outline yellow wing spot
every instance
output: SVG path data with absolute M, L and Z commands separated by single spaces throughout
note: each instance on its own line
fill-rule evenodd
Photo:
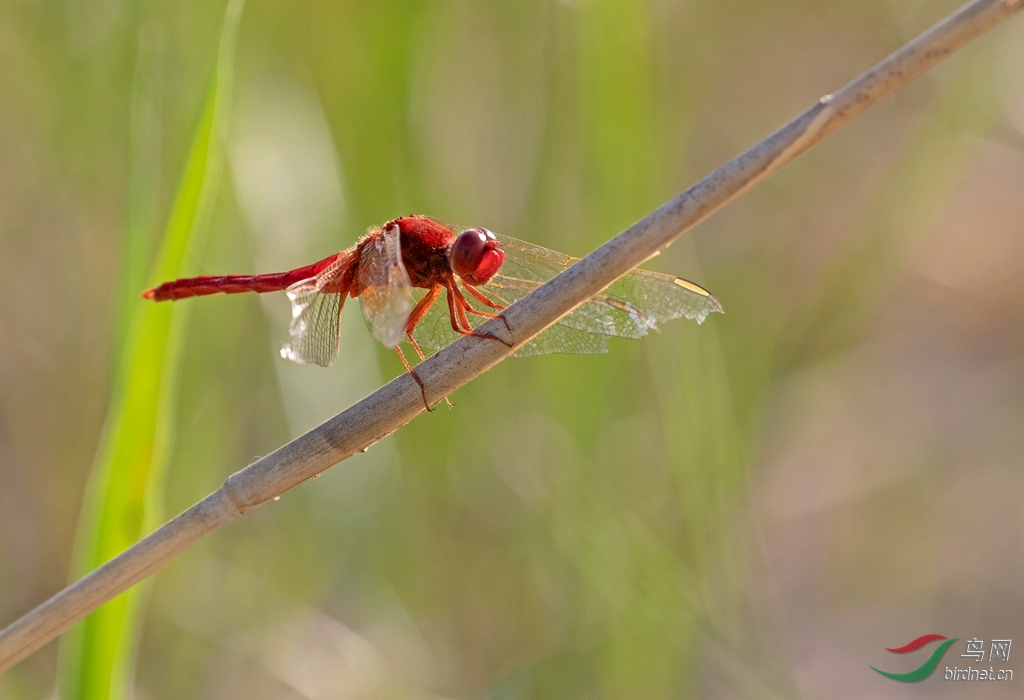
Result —
M 675 278 L 674 284 L 701 295 L 707 297 L 711 296 L 710 292 L 695 284 L 686 280 L 679 278 Z

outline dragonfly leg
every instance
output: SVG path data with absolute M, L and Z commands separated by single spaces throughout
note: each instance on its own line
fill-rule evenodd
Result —
M 438 285 L 430 289 L 430 290 L 418 303 L 411 312 L 406 325 L 406 331 L 407 337 L 421 361 L 426 359 L 425 355 L 412 333 L 419 323 L 433 305 L 443 288 L 442 286 Z M 406 367 L 420 385 L 423 392 L 423 386 L 406 361 Z M 447 396 L 445 401 L 449 408 L 454 407 Z M 400 349 L 396 348 L 404 362 L 405 358 Z M 428 405 L 428 412 L 432 410 Z M 424 390 L 424 401 L 426 401 Z
M 422 398 L 427 412 L 433 412 L 434 409 L 430 407 L 426 395 L 425 385 L 415 372 L 409 363 L 404 354 L 399 346 L 396 346 L 395 349 L 407 371 L 412 377 L 419 387 L 421 391 Z
M 490 308 L 501 310 L 505 309 L 506 307 L 496 303 L 491 300 L 485 295 L 473 286 L 472 285 L 464 284 L 465 289 L 478 300 Z
M 412 345 L 418 356 L 421 362 L 426 360 L 426 358 L 420 347 L 410 331 L 407 335 L 409 341 Z
M 466 308 L 472 309 L 453 281 L 447 288 L 446 298 L 448 303 L 452 328 L 459 334 L 475 337 L 494 339 L 512 348 L 513 344 L 490 333 L 477 333 L 469 323 L 466 314 Z
M 467 307 L 471 308 L 458 288 L 457 284 L 453 283 L 449 293 L 453 295 L 455 308 L 462 326 L 464 329 L 472 331 L 473 329 L 466 314 Z
M 501 318 L 501 314 L 495 314 L 479 310 L 470 306 L 466 306 L 465 311 L 469 313 L 487 318 Z
M 421 359 L 425 359 L 420 351 L 418 346 L 412 338 L 412 334 L 414 330 L 433 305 L 443 288 L 441 285 L 436 285 L 420 300 L 410 313 L 409 317 L 406 324 L 406 333 L 412 342 L 420 355 Z
M 471 285 L 464 284 L 465 289 L 473 296 L 490 308 L 499 310 L 503 310 L 507 307 L 494 303 L 488 297 Z M 474 309 L 474 308 L 466 302 L 466 310 L 474 314 L 490 318 L 501 318 L 508 331 L 512 332 L 503 314 L 492 314 Z
M 421 362 L 425 360 L 426 358 L 419 345 L 413 336 L 411 331 L 407 333 L 408 339 L 414 348 Z M 450 400 L 446 395 L 444 398 L 445 402 L 449 409 L 452 409 L 454 406 Z M 413 371 L 410 368 L 409 371 L 421 386 L 421 390 L 423 390 L 423 385 Z M 432 409 L 428 407 L 427 411 L 432 411 Z M 425 395 L 425 391 L 424 394 L 424 399 L 426 402 Z

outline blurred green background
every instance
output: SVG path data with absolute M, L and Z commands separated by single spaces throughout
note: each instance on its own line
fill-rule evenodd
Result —
M 701 326 L 678 320 L 642 341 L 613 341 L 608 356 L 521 358 L 502 363 L 452 396 L 456 408 L 424 415 L 371 449 L 219 532 L 162 570 L 128 613 L 128 654 L 112 672 L 116 698 L 393 698 L 968 697 L 962 687 L 936 679 L 905 687 L 869 672 L 868 664 L 905 671 L 883 650 L 930 631 L 963 638 L 1024 638 L 1024 364 L 1024 25 L 1019 18 L 980 40 L 686 236 L 649 265 L 705 284 L 727 309 Z M 0 625 L 9 622 L 63 586 L 84 552 L 78 523 L 97 518 L 144 531 L 214 490 L 229 474 L 334 414 L 402 371 L 398 359 L 371 339 L 354 304 L 343 317 L 342 359 L 328 370 L 280 360 L 289 311 L 284 295 L 205 297 L 163 319 L 167 346 L 132 345 L 169 217 L 188 197 L 186 159 L 211 144 L 205 203 L 182 254 L 185 274 L 287 270 L 348 247 L 367 227 L 413 211 L 490 229 L 581 256 L 956 8 L 957 2 L 577 0 L 274 3 L 250 0 L 241 18 L 232 81 L 221 82 L 223 132 L 206 133 L 225 3 L 0 0 Z M 151 460 L 110 483 L 83 517 L 83 494 L 119 419 L 143 423 L 156 411 Z M 49 698 L 74 672 L 73 647 L 51 644 L 0 678 L 0 698 Z M 971 684 L 971 697 L 1012 697 L 1013 683 Z M 161 387 L 132 405 L 118 377 Z M 103 697 L 94 690 L 70 684 L 64 697 Z

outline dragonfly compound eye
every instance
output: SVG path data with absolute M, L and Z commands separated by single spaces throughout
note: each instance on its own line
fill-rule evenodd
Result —
M 473 285 L 485 285 L 501 266 L 504 260 L 504 253 L 500 248 L 494 234 L 486 229 L 478 228 L 465 231 L 456 239 L 451 252 L 451 269 L 466 283 Z

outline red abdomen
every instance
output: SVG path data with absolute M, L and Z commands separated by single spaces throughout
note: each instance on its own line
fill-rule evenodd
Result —
M 315 276 L 345 253 L 336 253 L 314 264 L 284 272 L 255 275 L 200 276 L 192 278 L 184 278 L 165 283 L 141 293 L 143 297 L 157 301 L 173 300 L 220 293 L 229 294 L 248 292 L 260 293 L 284 290 L 295 283 Z

